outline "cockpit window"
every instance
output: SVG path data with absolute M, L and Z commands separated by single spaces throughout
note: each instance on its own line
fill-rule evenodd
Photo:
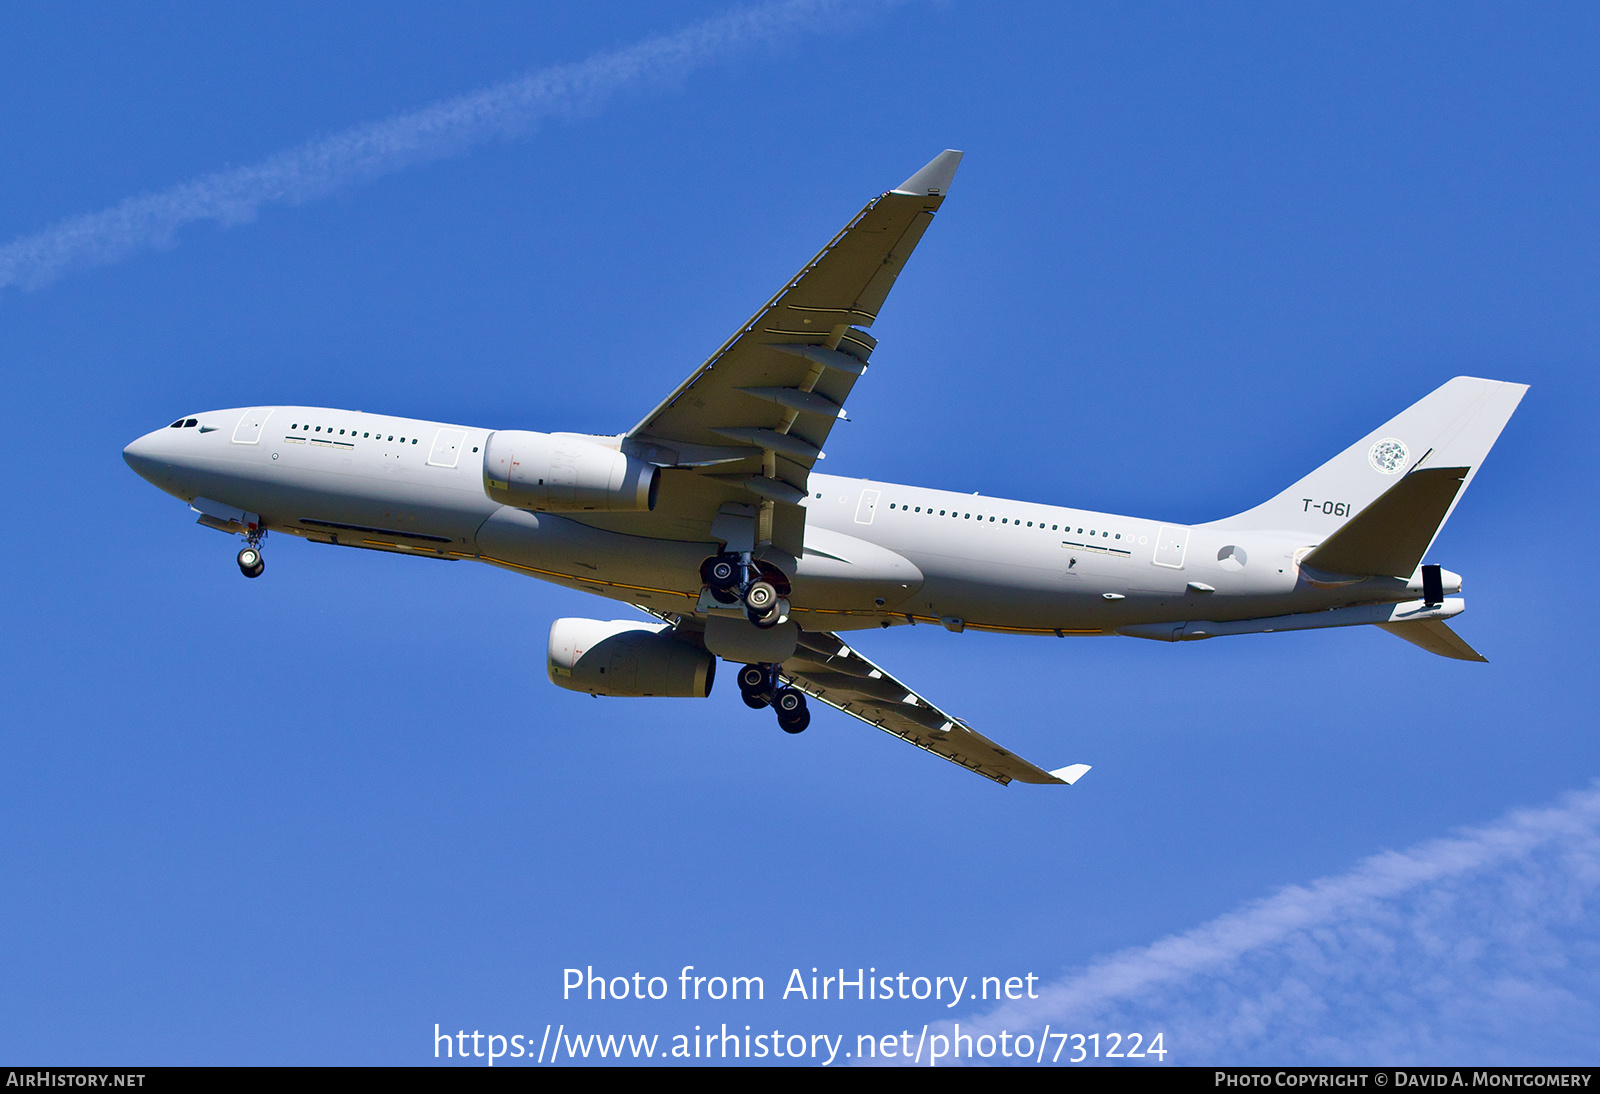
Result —
M 183 428 L 184 424 L 184 420 L 180 419 L 172 423 L 168 428 Z
M 191 418 L 185 420 L 183 423 L 184 428 L 189 428 L 196 427 L 198 423 L 197 419 Z

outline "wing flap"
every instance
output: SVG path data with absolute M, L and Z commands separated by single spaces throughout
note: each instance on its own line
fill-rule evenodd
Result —
M 1039 784 L 1071 784 L 1090 768 L 1086 765 L 1074 765 L 1051 772 L 1036 766 L 979 733 L 959 719 L 942 711 L 831 634 L 803 632 L 798 652 L 781 666 L 782 675 L 813 698 L 964 768 L 1003 785 L 1015 780 Z

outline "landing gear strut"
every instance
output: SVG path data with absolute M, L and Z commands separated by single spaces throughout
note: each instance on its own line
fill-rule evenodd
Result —
M 248 578 L 258 578 L 264 571 L 264 562 L 259 545 L 266 535 L 265 529 L 254 527 L 247 535 L 247 545 L 237 554 L 237 562 L 243 575 Z
M 809 724 L 810 718 L 804 692 L 782 683 L 776 664 L 750 664 L 741 669 L 738 676 L 738 682 L 742 697 L 747 706 L 756 709 L 771 705 L 776 713 L 780 728 L 789 733 L 801 733 Z

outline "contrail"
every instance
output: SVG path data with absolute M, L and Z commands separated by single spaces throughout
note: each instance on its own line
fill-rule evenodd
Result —
M 300 204 L 354 183 L 368 181 L 417 163 L 444 158 L 491 139 L 517 137 L 538 121 L 590 109 L 630 86 L 686 73 L 737 47 L 801 30 L 828 29 L 825 19 L 840 9 L 836 0 L 785 0 L 752 8 L 731 10 L 679 31 L 573 64 L 554 66 L 471 93 L 305 143 L 248 166 L 211 173 L 162 191 L 135 196 L 102 211 L 73 217 L 0 247 L 0 287 L 39 288 L 75 269 L 110 264 L 144 248 L 172 246 L 178 228 L 204 220 L 230 226 L 250 221 L 264 204 Z
M 1346 873 L 1291 887 L 1184 933 L 1108 956 L 1022 1000 L 961 1022 L 962 1035 L 1027 1032 L 1037 1039 L 1048 1022 L 1056 1032 L 1100 1033 L 1104 1053 L 1107 1031 L 1166 1031 L 1167 1063 L 1396 1063 L 1467 1058 L 1479 1063 L 1553 1061 L 1589 1051 L 1600 1032 L 1600 976 L 1593 959 L 1600 942 L 1600 787 L 1568 794 L 1554 807 L 1513 812 L 1491 825 L 1368 858 Z

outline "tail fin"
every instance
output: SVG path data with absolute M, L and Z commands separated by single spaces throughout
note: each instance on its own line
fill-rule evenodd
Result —
M 1407 541 L 1422 540 L 1420 550 L 1411 544 L 1419 559 L 1457 504 L 1526 391 L 1527 385 L 1457 376 L 1272 499 L 1245 512 L 1213 523 L 1235 528 L 1301 533 L 1311 542 L 1331 541 L 1349 521 L 1352 542 L 1365 539 L 1380 522 L 1407 526 Z M 1362 525 L 1350 518 L 1371 508 L 1382 499 L 1386 499 Z M 1420 523 L 1430 524 L 1427 529 L 1409 528 Z

